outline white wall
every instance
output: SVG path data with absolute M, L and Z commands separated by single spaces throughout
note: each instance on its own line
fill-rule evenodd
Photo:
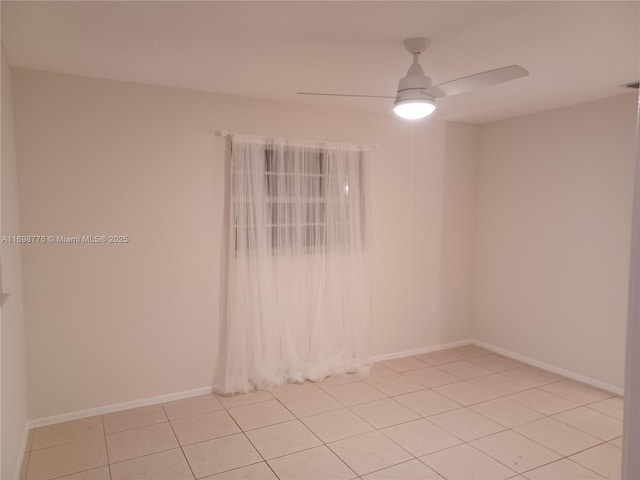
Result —
M 0 345 L 1 359 L 0 414 L 1 422 L 0 479 L 10 479 L 16 477 L 17 462 L 22 452 L 27 415 L 25 335 L 24 326 L 22 288 L 21 250 L 18 244 L 3 243 L 1 247 L 2 259 L 2 289 L 10 295 L 3 295 L 1 300 Z M 18 186 L 12 100 L 12 88 L 9 68 L 3 50 L 1 57 L 1 163 L 0 168 L 1 190 L 0 236 L 20 234 L 20 221 L 18 209 Z
M 469 257 L 471 243 L 447 238 L 472 221 L 467 190 L 474 167 L 458 158 L 455 169 L 445 165 L 447 132 L 455 127 L 433 119 L 414 125 L 389 115 L 363 113 L 14 69 L 15 112 L 23 231 L 32 234 L 127 234 L 131 240 L 127 245 L 38 245 L 24 248 L 25 304 L 28 327 L 29 408 L 31 419 L 209 386 L 212 382 L 218 329 L 224 186 L 224 140 L 212 134 L 217 129 L 266 135 L 381 144 L 372 157 L 373 259 L 374 272 L 372 354 L 387 354 L 468 339 L 471 285 L 455 279 L 456 292 L 443 295 L 443 284 L 466 274 L 468 267 L 457 260 Z M 472 127 L 467 135 L 456 130 L 460 143 L 474 144 Z M 449 260 L 441 262 L 443 248 Z
M 478 171 L 477 220 L 475 259 L 474 337 L 493 345 L 619 388 L 623 386 L 625 333 L 635 139 L 637 95 L 630 94 L 489 124 L 482 125 Z

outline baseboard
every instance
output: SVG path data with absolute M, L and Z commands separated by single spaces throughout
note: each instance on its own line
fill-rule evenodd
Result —
M 132 401 L 109 405 L 78 411 L 31 420 L 27 422 L 27 428 L 29 429 L 77 419 L 110 413 L 123 410 L 182 399 L 200 395 L 208 394 L 213 392 L 213 386 L 186 391 L 146 398 Z
M 510 351 L 481 341 L 475 340 L 471 342 L 478 346 L 502 355 L 522 362 L 563 376 L 611 393 L 622 396 L 624 392 L 623 388 L 612 385 L 553 365 L 522 355 Z
M 24 430 L 18 457 L 15 472 L 15 479 L 21 478 L 23 464 L 28 440 L 29 430 L 28 423 Z
M 474 343 L 473 339 L 468 339 L 449 343 L 437 345 L 399 352 L 378 355 L 370 357 L 372 362 L 377 362 L 410 356 L 451 348 L 468 345 Z
M 468 339 L 449 343 L 398 352 L 372 356 L 371 361 L 377 362 L 410 356 L 467 345 L 474 344 L 499 354 L 552 372 L 618 395 L 623 395 L 623 389 L 555 366 L 532 358 L 509 351 L 487 343 L 472 339 Z M 162 403 L 212 393 L 214 388 L 210 386 L 187 391 L 169 394 L 115 404 L 36 419 L 28 421 L 23 440 L 23 447 L 18 468 L 21 467 L 29 429 L 82 418 L 105 414 L 128 409 Z
M 187 391 L 153 397 L 115 404 L 57 415 L 35 419 L 31 420 L 27 422 L 27 430 L 30 429 L 73 420 L 139 407 L 207 394 L 213 392 L 213 387 L 209 386 Z M 370 359 L 375 362 L 419 354 L 449 348 L 471 344 L 473 340 L 464 340 L 456 342 L 387 354 L 374 356 Z

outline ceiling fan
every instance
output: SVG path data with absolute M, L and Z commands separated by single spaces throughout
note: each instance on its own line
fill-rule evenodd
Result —
M 425 74 L 419 62 L 419 55 L 430 45 L 430 40 L 426 38 L 410 38 L 403 41 L 403 45 L 409 53 L 413 55 L 413 62 L 409 68 L 407 75 L 400 80 L 396 96 L 387 96 L 309 92 L 296 92 L 301 95 L 380 98 L 394 98 L 394 113 L 404 118 L 411 119 L 417 119 L 426 117 L 436 109 L 436 98 L 448 96 L 466 92 L 520 78 L 529 75 L 528 71 L 517 64 L 483 72 L 460 78 L 431 87 L 431 80 Z

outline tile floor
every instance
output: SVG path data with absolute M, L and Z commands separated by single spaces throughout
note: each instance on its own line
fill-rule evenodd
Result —
M 376 364 L 366 376 L 348 375 L 329 378 L 322 382 L 284 385 L 270 392 L 264 391 L 230 397 L 206 395 L 43 427 L 31 431 L 22 474 L 23 479 L 109 480 L 138 479 L 166 480 L 221 479 L 356 479 L 539 480 L 618 479 L 620 475 L 622 399 L 610 394 L 470 345 Z

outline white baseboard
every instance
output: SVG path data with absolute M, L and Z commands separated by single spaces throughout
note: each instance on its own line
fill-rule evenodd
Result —
M 27 428 L 29 429 L 53 424 L 83 418 L 110 413 L 123 410 L 182 399 L 200 395 L 208 394 L 213 392 L 213 387 L 209 386 L 187 391 L 163 395 L 109 405 L 78 411 L 31 420 L 27 422 Z
M 21 478 L 21 472 L 24 460 L 28 440 L 29 430 L 28 423 L 24 430 L 16 466 L 15 473 L 15 479 Z
M 213 392 L 213 387 L 209 386 L 187 391 L 142 399 L 73 412 L 30 420 L 27 423 L 27 430 L 30 429 L 62 422 L 115 412 L 123 410 L 176 400 L 207 394 Z M 473 340 L 465 340 L 456 342 L 417 349 L 387 354 L 377 355 L 370 359 L 375 362 L 408 356 L 470 344 Z
M 474 343 L 473 339 L 468 339 L 449 343 L 432 346 L 399 352 L 378 355 L 371 357 L 371 362 L 377 362 L 410 356 L 451 348 L 468 345 Z
M 478 340 L 471 341 L 476 345 L 499 354 L 522 362 L 563 376 L 597 388 L 617 395 L 623 395 L 624 389 L 568 370 L 522 355 L 510 351 Z
M 371 356 L 371 361 L 377 362 L 421 354 L 465 345 L 474 344 L 504 356 L 529 364 L 618 395 L 623 395 L 623 389 L 531 358 L 473 339 L 468 339 L 449 343 L 392 353 Z M 23 442 L 23 453 L 26 446 L 28 429 L 34 428 L 72 420 L 144 406 L 176 400 L 212 393 L 214 388 L 210 386 L 187 391 L 169 394 L 99 407 L 36 419 L 28 421 Z

